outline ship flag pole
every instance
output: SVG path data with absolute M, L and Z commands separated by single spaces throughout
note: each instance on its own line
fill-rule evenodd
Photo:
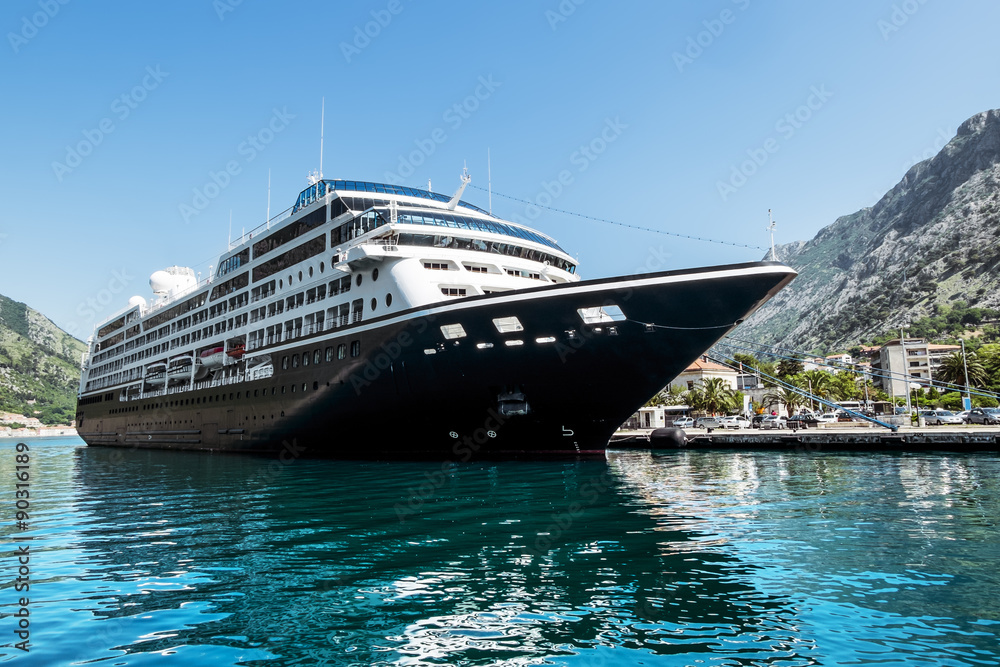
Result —
M 776 257 L 774 241 L 774 231 L 776 224 L 773 220 L 772 215 L 771 209 L 768 210 L 769 218 L 769 225 L 767 229 L 770 231 L 770 257 L 771 261 L 777 261 Z
M 268 174 L 268 185 L 267 198 L 266 221 L 266 228 L 269 229 L 269 224 L 270 218 L 269 211 L 270 207 L 271 185 L 271 171 L 269 167 Z
M 321 104 L 321 133 L 320 150 L 319 173 L 319 179 L 322 180 L 323 176 L 323 148 L 324 132 L 325 110 L 325 97 L 323 97 Z
M 492 215 L 492 200 L 491 177 L 491 167 L 490 150 L 488 146 L 488 203 L 489 214 Z

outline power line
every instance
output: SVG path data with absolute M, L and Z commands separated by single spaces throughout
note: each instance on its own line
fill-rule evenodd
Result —
M 633 229 L 681 238 L 737 247 L 766 251 L 767 249 L 757 246 L 746 244 L 742 244 L 676 233 L 663 230 L 640 226 L 578 213 L 540 204 L 523 199 L 495 192 L 491 194 L 521 203 L 562 214 L 618 226 Z M 487 192 L 487 190 L 471 184 L 472 188 Z

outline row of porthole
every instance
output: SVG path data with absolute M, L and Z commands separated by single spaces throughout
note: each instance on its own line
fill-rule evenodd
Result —
M 323 361 L 330 362 L 334 360 L 342 360 L 347 358 L 347 344 L 341 343 L 336 348 L 336 358 L 334 355 L 334 346 L 329 346 L 325 348 L 325 353 L 321 355 L 321 351 L 317 348 L 312 353 L 306 352 L 289 356 L 282 356 L 281 369 L 286 370 L 290 368 L 299 368 L 301 358 L 301 366 L 309 366 L 310 358 L 315 366 Z M 350 357 L 355 358 L 360 355 L 360 340 L 353 340 L 350 345 Z
M 379 276 L 379 271 L 377 267 L 372 270 L 372 282 L 377 281 Z M 363 279 L 363 274 L 357 273 L 355 281 L 356 285 L 361 286 Z M 309 279 L 314 276 L 314 270 L 311 265 L 307 270 Z M 294 279 L 293 275 L 289 273 L 288 278 L 289 288 L 293 285 Z M 321 261 L 319 265 L 319 270 L 321 274 L 325 272 L 325 263 Z M 298 281 L 302 282 L 304 278 L 301 269 L 298 273 Z M 335 264 L 338 256 L 333 256 L 331 259 L 331 265 Z M 283 283 L 279 278 L 279 288 L 283 288 Z
M 202 397 L 157 403 L 148 405 L 117 409 L 110 411 L 112 414 L 142 410 L 151 410 L 226 401 L 225 393 L 212 396 Z M 264 397 L 268 395 L 267 387 L 263 390 L 257 389 L 253 390 L 253 397 L 248 389 L 243 397 L 243 391 L 229 393 L 228 400 L 237 400 Z M 277 395 L 277 387 L 271 387 L 270 395 Z M 302 383 L 302 392 L 308 391 L 308 383 Z M 313 390 L 318 390 L 319 382 L 313 381 Z M 297 385 L 290 385 L 292 393 L 296 393 Z M 286 387 L 282 385 L 280 394 L 285 394 Z

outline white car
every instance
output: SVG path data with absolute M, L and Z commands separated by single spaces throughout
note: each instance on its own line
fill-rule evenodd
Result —
M 835 413 L 825 413 L 821 414 L 815 415 L 816 420 L 820 423 L 836 423 L 838 420 L 838 415 Z
M 719 422 L 719 427 L 724 428 L 745 429 L 750 428 L 751 424 L 750 420 L 743 416 L 739 415 L 732 415 L 721 418 Z
M 679 428 L 694 428 L 694 419 L 690 417 L 680 417 L 673 420 L 672 425 Z

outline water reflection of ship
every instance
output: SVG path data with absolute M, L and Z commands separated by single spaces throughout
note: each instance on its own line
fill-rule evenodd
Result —
M 702 640 L 685 636 L 685 627 L 723 628 L 762 650 L 795 644 L 795 635 L 782 624 L 790 612 L 740 579 L 741 565 L 715 548 L 699 548 L 701 535 L 663 522 L 625 467 L 597 462 L 561 465 L 529 464 L 385 464 L 299 460 L 287 465 L 275 458 L 220 457 L 207 454 L 86 448 L 75 451 L 80 500 L 95 516 L 83 534 L 81 547 L 93 565 L 88 574 L 105 582 L 143 582 L 116 586 L 114 610 L 100 614 L 131 617 L 186 605 L 209 605 L 218 613 L 134 649 L 147 651 L 218 642 L 219 637 L 244 637 L 247 645 L 261 643 L 290 660 L 310 647 L 330 646 L 330 656 L 353 644 L 359 662 L 384 660 L 372 647 L 385 645 L 406 656 L 458 660 L 469 650 L 498 660 L 573 653 L 568 647 L 589 644 L 636 647 L 648 653 L 711 652 Z M 295 640 L 273 640 L 287 620 L 283 610 L 295 608 L 298 621 Z M 691 544 L 685 552 L 661 550 L 664 539 Z M 764 625 L 768 632 L 752 640 Z

